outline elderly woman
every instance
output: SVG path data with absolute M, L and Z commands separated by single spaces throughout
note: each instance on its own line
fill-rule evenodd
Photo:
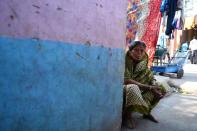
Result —
M 146 50 L 146 46 L 144 42 L 139 41 L 135 41 L 133 45 L 131 46 L 130 46 L 129 50 L 126 55 L 125 65 L 124 84 L 124 94 L 123 115 L 123 124 L 124 124 L 129 128 L 133 128 L 136 126 L 135 125 L 132 118 L 132 112 L 138 112 L 142 114 L 143 114 L 143 118 L 148 119 L 152 121 L 157 123 L 158 121 L 151 115 L 151 111 L 153 108 L 165 94 L 165 90 L 163 86 L 157 84 L 154 78 L 153 73 L 149 70 L 148 65 L 148 56 L 145 51 Z

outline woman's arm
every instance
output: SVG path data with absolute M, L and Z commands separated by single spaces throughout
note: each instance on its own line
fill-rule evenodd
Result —
M 155 96 L 159 98 L 162 98 L 163 96 L 159 87 L 157 86 L 159 85 L 152 86 L 154 85 L 149 85 L 143 84 L 134 80 L 130 79 L 129 80 L 125 80 L 124 83 L 126 85 L 130 84 L 134 84 L 138 85 L 141 90 L 149 90 L 154 93 Z
M 127 79 L 129 80 L 125 80 L 124 83 L 126 85 L 130 84 L 134 84 L 138 85 L 140 89 L 145 90 L 150 90 L 154 87 L 149 85 L 143 84 L 141 83 L 131 79 Z

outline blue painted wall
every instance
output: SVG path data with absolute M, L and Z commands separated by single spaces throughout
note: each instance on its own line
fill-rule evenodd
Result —
M 0 131 L 7 131 L 11 130 L 20 131 L 81 131 L 112 131 L 119 130 L 121 122 L 122 98 L 122 90 L 124 59 L 124 49 L 116 48 L 111 49 L 100 46 L 95 46 L 79 44 L 65 43 L 54 41 L 47 41 L 32 39 L 19 39 L 7 37 L 0 37 L 0 119 Z

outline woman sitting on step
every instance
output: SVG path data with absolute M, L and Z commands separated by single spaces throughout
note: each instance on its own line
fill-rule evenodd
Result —
M 149 70 L 148 65 L 148 56 L 145 50 L 146 50 L 146 46 L 144 42 L 139 41 L 135 41 L 130 47 L 128 52 L 126 54 L 125 64 L 124 85 L 124 94 L 123 115 L 123 124 L 129 128 L 134 128 L 135 126 L 134 122 L 132 118 L 132 112 L 138 112 L 142 114 L 143 114 L 143 118 L 148 119 L 154 122 L 158 123 L 158 121 L 151 115 L 151 111 L 159 101 L 165 94 L 166 91 L 162 85 L 157 84 L 154 78 L 153 73 Z

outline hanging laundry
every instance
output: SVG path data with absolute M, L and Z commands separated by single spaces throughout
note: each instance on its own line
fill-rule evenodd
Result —
M 162 14 L 163 17 L 164 12 L 168 12 L 169 10 L 168 4 L 169 6 L 168 1 L 169 0 L 162 0 L 162 2 L 160 6 L 160 11 Z
M 165 33 L 161 33 L 161 34 L 158 39 L 157 46 L 158 44 L 160 48 L 167 48 L 166 40 L 166 36 Z
M 183 8 L 183 0 L 177 0 L 177 10 L 182 10 Z
M 179 30 L 183 29 L 183 25 L 182 14 L 182 10 L 179 10 L 175 12 L 175 15 L 172 23 L 173 31 L 175 29 L 179 29 Z
M 159 33 L 160 24 L 161 20 L 160 7 L 162 0 L 128 0 L 129 4 L 127 11 L 128 15 L 127 20 L 127 27 L 126 36 L 127 46 L 131 45 L 135 40 L 140 40 L 145 42 L 147 46 L 147 52 L 149 56 L 149 63 L 151 63 L 154 56 L 156 46 Z
M 154 55 L 157 42 L 159 33 L 160 25 L 161 21 L 160 6 L 162 1 L 160 0 L 150 0 L 149 5 L 149 7 L 148 7 L 150 10 L 148 17 L 145 19 L 144 26 L 144 34 L 142 38 L 140 39 L 145 42 L 148 48 L 147 49 L 147 50 L 149 57 L 149 61 L 150 59 L 149 63 L 153 63 L 152 62 Z
M 133 0 L 135 1 L 128 0 L 127 15 L 128 13 L 127 18 L 127 26 L 126 37 L 126 41 L 128 45 L 128 46 L 135 40 L 136 36 L 139 26 L 138 21 L 137 23 L 138 18 L 139 20 L 141 16 L 141 1 L 139 0 Z
M 166 35 L 170 36 L 172 32 L 173 28 L 172 23 L 174 19 L 175 14 L 177 6 L 177 0 L 168 0 L 168 4 L 169 10 L 167 13 L 168 17 L 167 22 L 167 27 L 165 33 Z

